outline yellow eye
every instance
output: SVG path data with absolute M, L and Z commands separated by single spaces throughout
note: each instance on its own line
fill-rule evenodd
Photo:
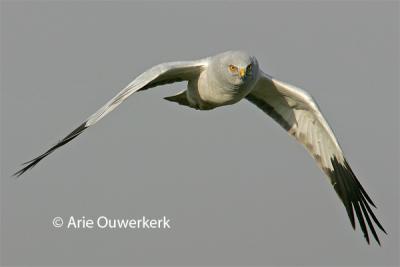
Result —
M 251 64 L 247 66 L 246 72 L 250 72 L 252 69 L 252 64 Z
M 233 65 L 229 65 L 229 70 L 232 72 L 237 72 L 238 70 L 238 68 L 237 67 Z

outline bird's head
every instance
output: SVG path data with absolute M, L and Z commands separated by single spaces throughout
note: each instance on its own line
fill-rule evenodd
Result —
M 226 83 L 227 82 L 231 85 L 235 87 L 241 86 L 250 83 L 256 79 L 258 74 L 258 63 L 255 57 L 249 55 L 245 52 L 241 51 L 229 51 L 218 55 L 215 57 L 214 72 L 218 72 L 218 76 Z

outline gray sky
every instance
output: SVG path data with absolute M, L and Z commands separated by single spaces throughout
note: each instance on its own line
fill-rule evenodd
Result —
M 398 265 L 399 236 L 399 3 L 335 2 L 233 2 L 229 3 L 137 2 L 9 2 L 1 1 L 1 265 L 347 265 Z M 378 207 L 376 213 L 388 232 L 388 236 L 381 235 L 383 246 L 367 245 L 360 231 L 353 232 L 344 207 L 324 175 L 304 149 L 293 140 L 271 119 L 247 101 L 210 111 L 196 111 L 161 99 L 185 88 L 183 83 L 159 87 L 133 96 L 99 123 L 17 180 L 9 178 L 22 162 L 40 154 L 71 131 L 144 70 L 160 62 L 197 59 L 231 49 L 243 49 L 256 56 L 263 70 L 279 79 L 304 89 L 314 96 L 335 133 L 351 166 Z M 168 217 L 172 221 L 170 230 L 143 230 L 55 229 L 51 222 L 54 216 L 96 218 L 102 214 L 111 218 Z

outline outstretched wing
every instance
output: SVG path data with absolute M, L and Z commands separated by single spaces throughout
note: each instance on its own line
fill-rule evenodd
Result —
M 372 211 L 370 205 L 375 206 L 371 199 L 357 179 L 346 160 L 340 147 L 331 129 L 319 110 L 317 105 L 309 94 L 300 89 L 272 78 L 264 73 L 253 90 L 246 98 L 261 109 L 275 120 L 299 142 L 304 145 L 323 171 L 327 174 L 336 192 L 342 201 L 346 209 L 352 225 L 355 230 L 354 210 L 358 219 L 361 228 L 368 243 L 369 243 L 369 237 L 366 222 L 376 240 L 380 245 L 380 242 L 372 221 L 384 232 L 386 233 L 384 229 Z
M 177 62 L 163 63 L 155 66 L 141 74 L 129 84 L 120 92 L 77 128 L 44 153 L 28 162 L 23 164 L 27 165 L 13 175 L 20 176 L 58 148 L 64 145 L 82 133 L 87 128 L 93 125 L 114 109 L 133 93 L 139 91 L 160 85 L 170 83 L 187 80 L 197 77 L 202 70 L 207 66 L 208 59 L 206 59 L 195 61 Z

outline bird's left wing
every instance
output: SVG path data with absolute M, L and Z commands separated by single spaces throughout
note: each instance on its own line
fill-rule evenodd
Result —
M 159 64 L 151 68 L 140 75 L 129 84 L 113 98 L 91 116 L 77 128 L 44 153 L 37 157 L 25 163 L 27 165 L 13 175 L 17 176 L 21 175 L 33 167 L 45 157 L 52 153 L 53 151 L 69 142 L 83 132 L 87 128 L 93 125 L 114 109 L 133 93 L 139 91 L 154 87 L 159 85 L 192 79 L 197 77 L 200 73 L 208 64 L 208 58 L 196 61 L 171 62 Z
M 276 121 L 291 135 L 304 146 L 316 161 L 320 167 L 328 176 L 336 192 L 342 201 L 346 209 L 352 225 L 355 229 L 354 210 L 358 219 L 361 228 L 368 243 L 369 243 L 369 237 L 366 222 L 377 242 L 380 244 L 378 236 L 374 228 L 372 221 L 384 232 L 386 233 L 371 209 L 370 205 L 376 207 L 354 174 L 346 160 L 340 147 L 331 129 L 319 110 L 317 105 L 309 94 L 300 89 L 275 79 L 263 73 L 254 89 L 245 98 L 257 106 Z

